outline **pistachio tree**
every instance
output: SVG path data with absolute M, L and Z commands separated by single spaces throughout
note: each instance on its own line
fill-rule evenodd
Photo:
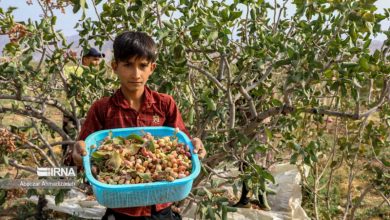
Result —
M 103 62 L 99 70 L 84 68 L 81 76 L 66 75 L 63 68 L 70 64 L 77 65 L 77 61 L 68 53 L 71 46 L 61 32 L 54 30 L 57 15 L 52 12 L 54 8 L 72 7 L 74 13 L 93 8 L 96 12 L 96 19 L 82 15 L 76 27 L 80 37 L 79 45 L 87 50 L 92 39 L 100 47 L 123 31 L 138 30 L 151 34 L 158 44 L 157 68 L 148 83 L 155 90 L 173 95 L 180 107 L 184 119 L 192 135 L 202 139 L 209 155 L 202 163 L 203 171 L 195 183 L 189 203 L 197 202 L 200 215 L 204 218 L 227 217 L 227 212 L 235 210 L 219 188 L 223 185 L 231 185 L 236 192 L 240 183 L 245 183 L 253 194 L 266 199 L 269 183 L 276 182 L 267 169 L 274 163 L 285 160 L 297 165 L 302 173 L 305 207 L 310 216 L 316 219 L 333 218 L 354 219 L 368 195 L 376 195 L 385 204 L 389 205 L 390 88 L 389 38 L 390 31 L 382 29 L 381 22 L 389 19 L 389 10 L 379 13 L 374 0 L 317 0 L 269 1 L 235 0 L 228 3 L 223 1 L 162 0 L 106 1 L 36 1 L 41 6 L 45 16 L 39 21 L 15 22 L 12 14 L 14 9 L 0 9 L 0 33 L 9 36 L 10 41 L 4 49 L 0 65 L 1 99 L 13 101 L 0 105 L 0 113 L 22 115 L 29 119 L 24 126 L 5 126 L 9 138 L 15 138 L 15 149 L 32 149 L 30 156 L 41 157 L 41 163 L 53 166 L 61 162 L 50 149 L 61 143 L 48 141 L 48 133 L 54 138 L 59 137 L 62 143 L 72 143 L 80 129 L 80 122 L 92 101 L 108 94 L 119 85 L 116 80 L 106 74 L 109 70 Z M 49 106 L 72 118 L 75 124 L 75 134 L 70 136 L 45 113 Z M 341 187 L 336 177 L 340 171 L 345 171 L 346 192 L 341 199 L 331 195 Z M 1 152 L 11 166 L 24 167 L 16 159 L 17 150 Z M 239 176 L 224 176 L 219 173 L 231 164 L 242 171 Z M 380 34 L 386 38 L 379 49 L 370 50 L 372 39 Z M 356 194 L 355 189 L 359 175 L 365 176 L 359 186 L 362 190 Z M 210 181 L 211 176 L 218 176 L 226 180 L 221 182 Z M 287 6 L 297 8 L 291 16 L 287 14 Z M 33 54 L 39 54 L 39 61 L 32 60 Z

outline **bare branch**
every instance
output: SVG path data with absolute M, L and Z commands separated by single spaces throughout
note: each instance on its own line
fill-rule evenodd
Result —
M 27 171 L 35 174 L 37 173 L 36 169 L 35 169 L 31 167 L 18 164 L 15 160 L 9 160 L 9 165 L 10 165 L 18 169 L 26 170 Z
M 390 202 L 389 198 L 386 197 L 383 193 L 383 192 L 377 189 L 376 190 L 381 196 L 384 200 L 384 202 L 385 200 L 390 207 Z
M 367 195 L 368 192 L 374 188 L 372 185 L 367 185 L 369 186 L 366 186 L 361 194 L 355 204 L 351 210 L 350 219 L 354 219 L 354 215 L 357 209 L 361 204 L 361 203 L 366 195 Z
M 215 78 L 212 74 L 205 70 L 201 68 L 190 63 L 187 63 L 187 66 L 194 69 L 198 71 L 204 75 L 217 85 L 217 87 L 221 89 L 223 92 L 227 92 L 227 90 L 220 82 L 220 81 Z
M 277 5 L 278 5 L 276 0 L 274 0 L 274 5 L 273 20 L 273 25 L 272 32 L 274 33 L 276 30 L 277 23 L 276 20 L 277 9 Z
M 239 178 L 239 175 L 237 176 L 230 177 L 221 175 L 221 174 L 217 172 L 212 168 L 206 164 L 203 164 L 204 167 L 215 175 L 219 177 L 219 178 L 226 179 L 235 179 Z
M 260 84 L 270 75 L 273 68 L 273 67 L 271 64 L 266 70 L 263 76 L 257 81 L 251 85 L 244 89 L 249 93 L 252 89 L 256 88 L 259 84 Z M 234 98 L 234 100 L 238 100 L 240 98 L 241 94 L 237 94 Z
M 257 117 L 253 120 L 245 127 L 243 128 L 244 132 L 242 132 L 248 134 L 250 133 L 257 128 L 258 124 L 265 119 L 269 117 L 277 115 L 282 113 L 285 114 L 292 112 L 295 110 L 294 108 L 286 106 L 282 106 L 280 107 L 275 107 L 260 113 L 258 113 Z
M 239 88 L 240 93 L 246 98 L 249 103 L 250 110 L 252 115 L 252 119 L 253 118 L 257 117 L 257 113 L 256 108 L 254 104 L 253 99 L 243 87 L 243 86 L 240 85 Z
M 226 69 L 227 73 L 227 81 L 228 79 L 227 88 L 227 96 L 229 104 L 230 112 L 229 117 L 230 115 L 229 124 L 229 129 L 233 129 L 235 125 L 236 113 L 235 104 L 232 97 L 231 84 L 231 73 L 229 64 L 225 55 L 224 55 L 220 58 L 222 58 L 225 64 Z
M 275 23 L 276 9 L 276 0 L 275 0 L 274 19 L 273 33 L 275 33 L 277 27 L 280 21 L 282 12 L 286 9 L 286 5 L 288 1 L 286 0 L 284 1 L 283 5 L 279 11 L 278 17 Z
M 15 139 L 16 139 L 24 143 L 24 147 L 31 149 L 33 149 L 37 151 L 41 156 L 41 157 L 46 159 L 52 167 L 55 167 L 55 165 L 51 159 L 48 156 L 45 151 L 44 151 L 40 148 L 31 142 L 27 140 L 22 139 L 21 137 L 17 135 L 12 133 L 9 131 Z
M 49 99 L 44 99 L 33 97 L 28 96 L 24 96 L 20 97 L 20 98 L 15 95 L 0 95 L 0 99 L 8 99 L 20 101 L 24 101 L 42 104 L 46 104 L 54 107 L 60 110 L 66 116 L 72 117 L 73 114 L 67 110 L 66 109 L 62 104 L 57 101 L 59 100 Z
M 71 145 L 77 142 L 75 141 L 69 140 L 71 141 L 63 141 L 51 143 L 49 145 L 53 147 L 53 146 L 62 145 Z
M 42 124 L 43 123 L 47 125 L 52 129 L 58 133 L 64 140 L 72 140 L 66 133 L 51 120 L 47 118 L 41 114 L 36 110 L 32 109 L 27 110 L 17 109 L 8 108 L 2 107 L 0 105 L 0 113 L 12 112 L 12 113 L 24 116 L 28 116 L 36 118 L 42 120 Z
M 156 15 L 157 19 L 158 25 L 161 30 L 162 27 L 161 17 L 159 7 L 159 3 L 160 2 L 156 1 L 156 11 L 157 17 Z
M 44 46 L 42 53 L 42 55 L 38 64 L 35 71 L 41 70 L 40 69 L 40 68 L 43 62 L 46 52 L 46 48 Z
M 55 164 L 57 167 L 60 166 L 54 152 L 53 151 L 52 147 L 43 136 L 41 132 L 39 130 L 34 119 L 31 119 L 33 127 L 34 127 L 40 139 L 48 149 L 53 159 Z

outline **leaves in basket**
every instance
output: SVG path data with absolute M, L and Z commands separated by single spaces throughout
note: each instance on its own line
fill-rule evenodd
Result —
M 129 153 L 131 155 L 136 155 L 141 147 L 142 146 L 140 146 L 136 144 L 131 144 L 127 146 L 125 147 L 127 148 L 125 148 L 128 154 Z
M 105 151 L 96 151 L 91 154 L 91 155 L 93 159 L 100 160 L 104 159 L 105 155 L 112 155 L 113 152 Z
M 149 140 L 146 146 L 146 150 L 147 149 L 152 152 L 154 153 L 155 151 L 155 146 L 153 141 Z
M 141 178 L 146 181 L 148 181 L 152 180 L 151 175 L 147 173 L 145 173 L 137 172 L 137 175 Z
M 116 137 L 112 139 L 113 143 L 113 144 L 120 145 L 121 145 L 125 143 L 125 139 L 123 137 L 117 136 L 119 137 Z
M 118 170 L 121 165 L 123 160 L 118 152 L 114 151 L 113 151 L 110 159 L 106 161 L 106 166 L 110 166 L 116 171 Z
M 130 135 L 126 137 L 126 139 L 131 140 L 135 140 L 141 143 L 144 143 L 144 139 L 140 136 L 136 134 L 130 134 Z

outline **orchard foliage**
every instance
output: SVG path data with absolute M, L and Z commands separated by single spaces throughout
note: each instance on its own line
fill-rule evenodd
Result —
M 128 1 L 121 0 L 63 1 L 33 1 L 42 6 L 44 17 L 38 21 L 15 22 L 13 15 L 14 8 L 0 10 L 0 34 L 9 35 L 10 41 L 4 49 L 0 64 L 1 99 L 12 100 L 12 105 L 0 105 L 0 113 L 22 115 L 29 119 L 23 127 L 7 127 L 17 136 L 28 134 L 27 141 L 17 143 L 17 147 L 34 149 L 36 153 L 47 152 L 45 163 L 52 166 L 58 161 L 51 152 L 52 145 L 42 133 L 48 133 L 72 143 L 80 129 L 80 123 L 92 101 L 108 94 L 119 85 L 104 62 L 98 70 L 82 67 L 69 53 L 71 46 L 62 33 L 54 30 L 57 18 L 53 12 L 54 8 L 72 7 L 73 12 L 101 6 L 103 11 L 97 14 L 97 19 L 86 17 L 84 12 L 76 28 L 80 36 L 80 46 L 87 50 L 92 41 L 101 48 L 105 42 L 113 40 L 117 34 L 127 30 L 147 31 L 157 41 L 159 50 L 156 70 L 149 81 L 149 87 L 174 96 L 180 107 L 183 117 L 192 135 L 200 137 L 205 144 L 209 155 L 204 161 L 204 171 L 195 186 L 227 164 L 232 163 L 237 167 L 247 164 L 247 168 L 238 179 L 228 179 L 225 184 L 231 184 L 236 188 L 238 181 L 245 181 L 255 194 L 266 192 L 268 183 L 275 180 L 266 170 L 274 160 L 286 159 L 295 164 L 304 172 L 304 167 L 311 169 L 304 181 L 310 203 L 308 213 L 318 219 L 340 216 L 352 219 L 367 194 L 380 192 L 384 199 L 389 196 L 390 94 L 390 30 L 382 30 L 381 21 L 389 19 L 389 9 L 379 14 L 373 0 L 354 1 L 350 0 L 237 1 L 194 1 L 190 0 Z M 232 211 L 223 198 L 218 203 L 207 188 L 199 209 L 203 217 L 226 216 L 227 210 Z M 70 136 L 45 113 L 49 105 L 75 120 L 75 136 Z M 348 171 L 347 197 L 336 200 L 329 195 L 338 186 L 333 177 L 340 168 Z M 356 177 L 364 172 L 366 176 L 362 193 L 352 193 Z M 380 34 L 385 36 L 383 46 L 375 51 L 369 50 L 373 38 Z M 65 74 L 66 65 L 77 65 L 83 70 L 80 76 Z M 287 7 L 290 3 L 297 8 L 292 16 L 287 13 Z M 17 152 L 1 151 L 4 156 L 13 158 Z M 336 206 L 343 207 L 343 214 L 333 210 Z M 258 163 L 266 154 L 268 159 L 265 163 Z M 38 54 L 39 60 L 31 59 Z

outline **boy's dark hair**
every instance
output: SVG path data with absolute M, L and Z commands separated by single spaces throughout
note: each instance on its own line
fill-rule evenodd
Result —
M 122 33 L 115 38 L 113 46 L 114 52 L 114 57 L 116 61 L 126 61 L 133 57 L 142 57 L 147 59 L 148 61 L 153 62 L 157 59 L 157 52 L 156 54 L 157 49 L 156 45 L 154 41 L 150 36 L 143 32 L 138 32 L 128 31 Z

